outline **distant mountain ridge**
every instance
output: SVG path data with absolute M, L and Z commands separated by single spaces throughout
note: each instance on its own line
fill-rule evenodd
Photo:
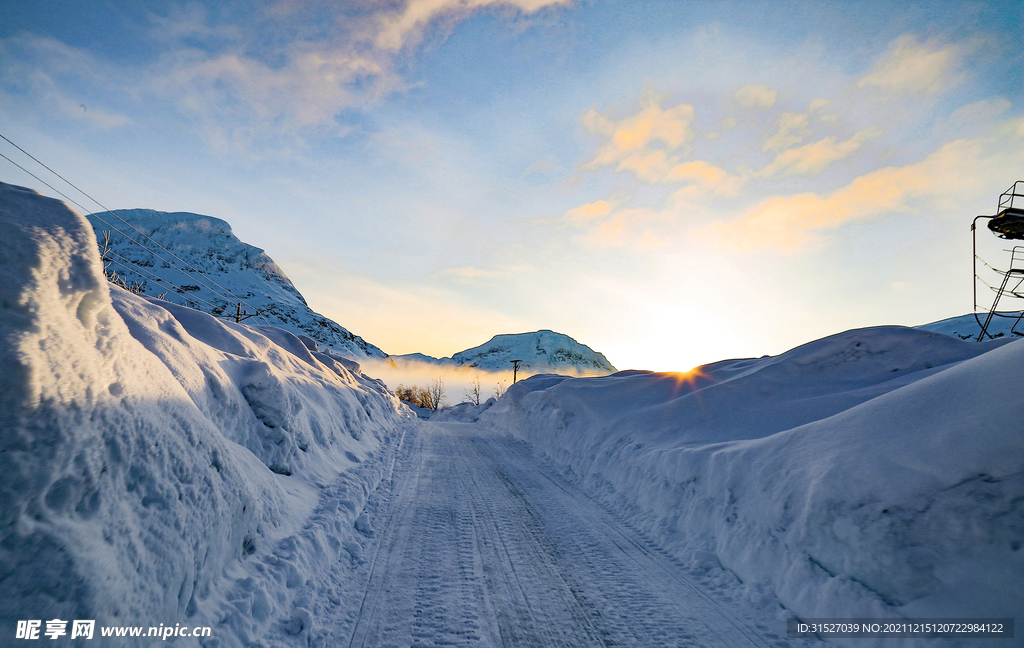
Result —
M 333 321 L 311 310 L 303 297 L 278 265 L 263 250 L 238 240 L 227 222 L 218 218 L 187 212 L 162 212 L 145 209 L 130 209 L 86 215 L 102 245 L 105 232 L 109 232 L 109 253 L 106 259 L 110 268 L 131 283 L 138 282 L 142 293 L 186 305 L 191 305 L 220 316 L 233 315 L 238 307 L 236 300 L 229 301 L 225 292 L 245 301 L 242 308 L 249 312 L 258 309 L 261 316 L 246 321 L 251 324 L 267 323 L 313 339 L 320 345 L 355 361 L 386 358 L 388 354 Z M 126 221 L 200 272 L 196 273 L 127 226 L 116 217 Z M 104 220 L 173 264 L 169 264 L 114 230 Z M 179 266 L 192 273 L 191 278 L 174 267 Z
M 526 374 L 551 373 L 569 373 L 575 376 L 590 376 L 607 375 L 618 371 L 604 355 L 566 335 L 549 330 L 540 330 L 535 332 L 496 335 L 484 344 L 456 353 L 450 358 L 435 358 L 417 353 L 391 357 L 397 362 L 416 362 L 436 364 L 456 368 L 477 368 L 489 371 L 512 371 L 512 360 L 521 360 L 520 371 Z

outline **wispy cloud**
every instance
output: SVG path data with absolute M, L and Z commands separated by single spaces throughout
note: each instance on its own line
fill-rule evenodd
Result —
M 762 177 L 768 177 L 780 172 L 790 175 L 814 175 L 822 172 L 832 163 L 845 158 L 857 151 L 868 141 L 881 135 L 881 128 L 871 127 L 857 133 L 848 139 L 839 142 L 837 136 L 830 136 L 797 148 L 787 150 L 778 154 L 774 161 L 755 174 Z
M 755 83 L 751 83 L 741 87 L 735 92 L 735 97 L 739 105 L 744 108 L 753 108 L 763 110 L 771 109 L 774 105 L 778 95 L 777 91 L 763 84 Z
M 566 212 L 564 216 L 567 221 L 574 224 L 587 224 L 599 219 L 610 214 L 614 207 L 613 203 L 606 200 L 600 200 L 583 204 Z
M 511 17 L 535 14 L 543 9 L 568 5 L 572 0 L 410 0 L 398 3 L 368 3 L 355 7 L 344 4 L 281 1 L 259 11 L 225 2 L 224 11 L 212 12 L 199 3 L 168 4 L 163 14 L 150 13 L 146 37 L 158 56 L 135 65 L 126 60 L 88 70 L 95 61 L 88 53 L 47 38 L 27 36 L 0 46 L 0 60 L 10 79 L 12 68 L 21 68 L 23 78 L 17 80 L 17 91 L 34 99 L 50 99 L 64 95 L 69 84 L 116 87 L 116 93 L 140 98 L 155 97 L 176 107 L 215 148 L 254 153 L 304 147 L 310 135 L 343 136 L 351 130 L 346 111 L 361 111 L 407 86 L 398 66 L 432 26 L 441 23 L 450 26 L 487 7 L 503 10 Z M 127 122 L 109 109 L 89 106 L 87 111 L 69 112 L 107 129 Z M 82 102 L 57 100 L 52 103 L 77 107 Z
M 828 194 L 808 193 L 768 198 L 747 211 L 742 217 L 734 221 L 714 223 L 695 232 L 699 239 L 714 242 L 723 247 L 741 251 L 764 249 L 792 251 L 810 242 L 816 234 L 850 222 L 872 218 L 891 213 L 917 213 L 949 200 L 974 195 L 1009 168 L 1020 168 L 1024 163 L 1021 138 L 1024 122 L 1017 120 L 1000 125 L 998 136 L 956 140 L 946 143 L 920 161 L 902 166 L 889 166 L 863 174 L 845 186 Z
M 702 195 L 710 193 L 715 195 L 732 196 L 737 194 L 745 179 L 704 160 L 690 160 L 684 161 L 679 157 L 669 157 L 662 151 L 654 151 L 642 157 L 638 155 L 627 157 L 618 165 L 617 170 L 633 172 L 639 180 L 649 184 L 678 184 L 685 183 L 693 187 L 692 192 L 698 192 Z
M 207 127 L 209 133 L 224 133 L 221 144 L 227 144 L 229 139 L 242 146 L 268 135 L 285 135 L 294 137 L 312 128 L 334 127 L 338 133 L 343 127 L 334 120 L 343 110 L 360 104 L 399 85 L 397 78 L 373 58 L 359 56 L 350 52 L 324 50 L 310 44 L 299 44 L 287 47 L 282 65 L 272 66 L 250 56 L 234 52 L 213 56 L 199 50 L 183 50 L 164 57 L 161 72 L 150 85 L 157 94 L 172 99 L 183 113 Z
M 648 208 L 619 208 L 625 200 L 619 196 L 583 204 L 564 213 L 565 223 L 583 232 L 578 240 L 591 248 L 617 248 L 627 246 L 638 248 L 648 248 L 662 246 L 666 241 L 654 232 L 655 227 L 666 215 Z
M 7 39 L 0 39 L 0 105 L 6 104 L 24 114 L 41 116 L 57 114 L 99 130 L 110 130 L 133 124 L 133 119 L 110 108 L 111 98 L 124 99 L 124 90 L 113 81 L 114 73 L 110 66 L 103 63 L 86 51 L 72 47 L 52 38 L 22 35 Z
M 951 86 L 957 81 L 956 70 L 961 49 L 954 45 L 942 45 L 934 41 L 920 43 L 916 35 L 905 34 L 894 41 L 886 53 L 869 73 L 858 82 L 859 87 L 876 87 L 888 93 L 937 93 Z
M 802 142 L 811 132 L 809 125 L 809 115 L 802 113 L 783 112 L 778 118 L 776 125 L 776 132 L 763 143 L 762 151 L 772 151 L 778 153 Z
M 419 43 L 427 26 L 436 21 L 442 20 L 450 22 L 461 20 L 476 10 L 487 7 L 499 7 L 530 14 L 550 7 L 570 4 L 572 0 L 409 0 L 401 11 L 382 13 L 376 18 L 376 32 L 373 36 L 373 41 L 377 48 L 387 51 L 396 51 Z

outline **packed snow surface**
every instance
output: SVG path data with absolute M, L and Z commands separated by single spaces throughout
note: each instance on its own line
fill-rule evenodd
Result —
M 622 522 L 532 456 L 527 445 L 476 425 L 432 419 L 407 441 L 394 479 L 372 496 L 368 505 L 379 522 L 364 545 L 364 562 L 357 570 L 358 579 L 319 617 L 353 620 L 332 632 L 324 628 L 312 638 L 311 645 L 366 647 L 377 646 L 472 646 L 562 648 L 605 646 L 662 647 L 768 647 L 804 648 L 812 642 L 785 639 L 785 621 L 730 596 L 736 580 L 718 567 L 712 577 L 687 573 L 647 537 Z
M 542 330 L 529 333 L 496 335 L 484 344 L 456 353 L 450 358 L 438 359 L 418 353 L 391 357 L 401 368 L 402 364 L 428 363 L 448 368 L 475 369 L 490 372 L 512 372 L 512 360 L 521 360 L 518 376 L 526 376 L 541 373 L 552 373 L 577 376 L 598 376 L 613 373 L 617 371 L 604 355 L 566 335 L 549 330 Z
M 881 327 L 850 331 L 807 344 L 779 356 L 714 363 L 684 375 L 628 371 L 601 378 L 572 379 L 538 375 L 514 386 L 479 419 L 528 442 L 623 519 L 645 531 L 693 570 L 710 560 L 737 573 L 752 599 L 776 599 L 800 617 L 1024 617 L 1024 397 L 1024 343 L 1006 340 L 978 344 L 931 332 L 899 327 Z
M 302 587 L 311 574 L 348 564 L 371 522 L 362 515 L 368 495 L 389 475 L 411 415 L 381 383 L 357 372 L 353 363 L 283 329 L 229 324 L 198 311 L 113 288 L 105 280 L 91 224 L 59 202 L 21 188 L 0 184 L 0 225 L 4 233 L 0 257 L 0 475 L 0 625 L 6 646 L 19 619 L 95 619 L 98 625 L 210 625 L 218 646 L 240 646 L 292 635 L 309 623 Z
M 104 259 L 109 271 L 115 272 L 131 284 L 138 283 L 143 293 L 225 317 L 238 314 L 238 302 L 234 297 L 244 301 L 241 307 L 248 314 L 258 310 L 261 315 L 246 322 L 273 325 L 310 338 L 335 353 L 356 360 L 386 358 L 384 352 L 325 317 L 312 311 L 302 296 L 278 265 L 262 250 L 240 241 L 233 233 L 229 224 L 217 218 L 184 212 L 168 213 L 142 209 L 98 213 L 87 216 L 94 228 L 99 242 L 109 241 L 109 249 Z

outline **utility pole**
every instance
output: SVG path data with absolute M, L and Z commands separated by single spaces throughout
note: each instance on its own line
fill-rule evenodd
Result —
M 517 371 L 521 362 L 523 361 L 519 359 L 509 361 L 513 364 L 513 385 L 516 381 Z
M 259 316 L 261 312 L 257 309 L 255 313 L 250 313 L 243 311 L 241 302 L 237 302 L 236 313 L 232 315 L 228 315 L 226 319 L 234 319 L 237 324 L 249 318 Z

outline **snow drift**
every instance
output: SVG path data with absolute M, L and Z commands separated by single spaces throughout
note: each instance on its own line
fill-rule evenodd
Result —
M 5 235 L 0 252 L 0 493 L 0 629 L 12 632 L 17 619 L 95 619 L 98 625 L 171 625 L 179 621 L 212 626 L 219 646 L 242 645 L 277 632 L 298 632 L 311 621 L 291 618 L 298 586 L 310 572 L 349 556 L 358 535 L 353 526 L 369 493 L 387 474 L 408 413 L 380 382 L 361 375 L 353 363 L 320 350 L 313 341 L 273 327 L 250 327 L 222 322 L 205 314 L 108 286 L 90 223 L 61 203 L 0 182 L 0 221 Z
M 804 345 L 778 357 L 718 362 L 685 375 L 627 371 L 602 378 L 572 379 L 538 375 L 514 386 L 480 419 L 527 441 L 628 520 L 649 533 L 696 571 L 722 564 L 741 578 L 753 600 L 776 600 L 801 617 L 1024 617 L 1024 397 L 1024 343 L 1004 341 L 976 344 L 935 333 L 899 327 L 880 327 L 847 332 Z

